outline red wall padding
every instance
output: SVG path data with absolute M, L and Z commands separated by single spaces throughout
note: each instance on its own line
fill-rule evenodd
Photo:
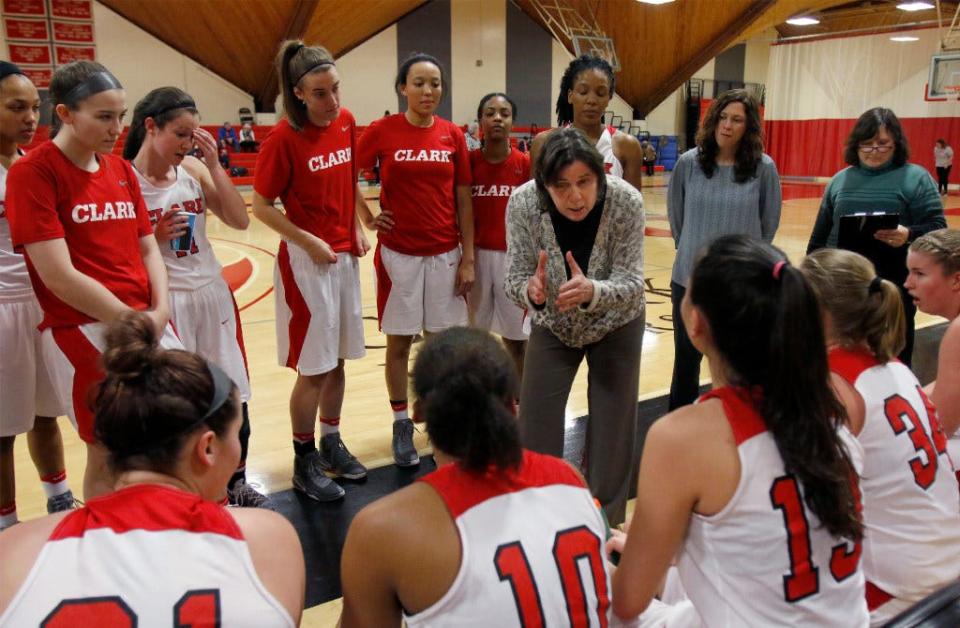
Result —
M 817 176 L 830 177 L 846 166 L 843 160 L 843 151 L 846 139 L 855 124 L 856 119 L 816 119 L 812 120 L 768 120 L 764 122 L 765 150 L 774 160 L 781 176 Z M 910 161 L 926 168 L 936 177 L 933 154 L 933 147 L 937 138 L 944 138 L 960 154 L 960 117 L 900 118 L 910 149 Z

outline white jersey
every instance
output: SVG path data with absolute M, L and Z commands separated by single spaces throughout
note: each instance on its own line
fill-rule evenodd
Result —
M 7 169 L 0 164 L 0 301 L 6 302 L 28 300 L 34 296 L 24 256 L 14 252 L 11 237 L 10 226 L 6 214 L 5 197 L 6 187 Z
M 896 360 L 882 364 L 866 351 L 837 349 L 830 352 L 830 368 L 853 386 L 865 401 L 865 423 L 858 437 L 865 451 L 865 464 L 861 483 L 866 531 L 863 547 L 863 569 L 867 581 L 893 597 L 908 601 L 917 601 L 960 576 L 960 488 L 947 450 L 946 439 L 937 419 L 936 412 L 910 369 Z
M 611 126 L 605 126 L 595 146 L 597 150 L 603 158 L 606 173 L 612 175 L 622 178 L 624 172 L 622 164 L 614 154 L 613 141 L 613 137 L 617 130 Z
M 737 444 L 740 463 L 740 479 L 734 496 L 720 512 L 711 516 L 692 515 L 678 565 L 684 589 L 708 627 L 772 626 L 867 626 L 869 618 L 864 595 L 864 577 L 859 565 L 860 545 L 831 536 L 805 504 L 802 486 L 794 476 L 786 472 L 775 442 L 752 401 L 743 390 L 727 387 L 709 392 L 700 399 L 720 398 Z
M 190 251 L 175 251 L 169 243 L 159 246 L 168 272 L 170 290 L 196 290 L 208 284 L 221 276 L 221 266 L 215 256 L 206 234 L 206 209 L 205 198 L 199 181 L 190 174 L 179 164 L 176 168 L 176 182 L 168 187 L 157 187 L 148 182 L 140 172 L 135 170 L 139 181 L 143 198 L 148 209 L 151 222 L 154 226 L 163 214 L 174 209 L 196 214 Z
M 257 575 L 246 543 L 236 522 L 226 509 L 192 494 L 159 485 L 136 485 L 87 502 L 86 506 L 66 516 L 50 536 L 25 581 L 0 619 L 0 626 L 138 626 L 142 628 L 178 626 L 291 627 L 295 624 L 286 609 L 269 593 Z
M 514 473 L 477 475 L 467 473 L 455 464 L 448 464 L 421 479 L 437 491 L 453 517 L 461 539 L 462 557 L 459 572 L 447 593 L 431 607 L 404 619 L 409 628 L 432 626 L 607 626 L 610 615 L 610 581 L 604 549 L 606 526 L 586 487 L 570 466 L 560 459 L 525 451 L 521 469 Z

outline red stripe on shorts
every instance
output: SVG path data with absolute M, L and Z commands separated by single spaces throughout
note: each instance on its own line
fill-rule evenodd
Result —
M 866 581 L 865 585 L 865 595 L 869 611 L 873 611 L 892 599 L 893 599 L 893 596 L 875 585 L 871 581 Z
M 239 311 L 235 298 L 231 290 L 230 294 L 236 321 L 236 339 L 240 349 L 248 379 L 249 379 L 249 371 L 241 322 Z
M 96 442 L 93 432 L 93 423 L 92 396 L 97 384 L 103 380 L 105 374 L 100 363 L 100 352 L 84 334 L 79 326 L 56 328 L 52 330 L 54 340 L 60 350 L 66 357 L 74 369 L 71 394 L 74 413 L 80 437 L 86 443 Z
M 288 324 L 289 346 L 286 366 L 296 370 L 309 326 L 311 318 L 311 313 L 295 279 L 286 242 L 281 242 L 277 258 L 286 303 L 291 312 L 291 318 Z
M 376 276 L 376 294 L 378 318 L 378 329 L 382 330 L 382 320 L 392 286 L 392 282 L 383 262 L 381 254 L 381 246 L 378 242 L 375 252 L 374 259 L 374 265 Z

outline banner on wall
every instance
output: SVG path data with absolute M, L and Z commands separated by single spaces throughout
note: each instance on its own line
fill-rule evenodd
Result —
M 8 44 L 10 61 L 18 65 L 51 65 L 53 63 L 50 44 L 46 43 L 40 44 L 25 44 L 10 42 Z
M 35 41 L 46 42 L 50 40 L 50 35 L 46 20 L 40 19 L 28 19 L 11 17 L 5 19 L 4 22 L 6 39 L 18 41 Z
M 58 44 L 54 46 L 55 50 L 56 65 L 63 65 L 70 62 L 78 60 L 85 60 L 96 61 L 96 49 L 92 46 L 78 46 L 60 45 Z
M 92 21 L 93 17 L 91 0 L 50 0 L 51 10 L 51 16 L 55 18 L 61 18 Z
M 2 0 L 2 13 L 6 16 L 30 16 L 45 17 L 47 14 L 45 0 Z
M 57 43 L 69 43 L 94 44 L 94 33 L 92 21 L 86 22 L 80 22 L 60 20 L 52 20 L 53 41 Z
M 96 60 L 96 50 L 92 0 L 0 0 L 3 28 L 7 40 L 8 58 L 19 66 L 39 89 L 48 89 L 53 72 L 57 66 L 77 60 Z

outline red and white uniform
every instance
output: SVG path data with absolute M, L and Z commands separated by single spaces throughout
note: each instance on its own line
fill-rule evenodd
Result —
M 99 169 L 91 174 L 75 166 L 51 140 L 42 144 L 17 161 L 9 171 L 6 205 L 15 251 L 22 251 L 27 244 L 58 239 L 65 240 L 74 268 L 104 285 L 123 303 L 137 311 L 151 307 L 149 280 L 140 251 L 140 238 L 153 234 L 134 170 L 126 161 L 109 154 L 98 154 Z M 44 314 L 40 329 L 45 330 L 43 340 L 48 367 L 53 373 L 61 403 L 72 401 L 67 412 L 85 441 L 92 442 L 92 413 L 88 405 L 88 391 L 104 377 L 98 363 L 104 325 L 60 300 L 42 282 L 27 254 L 26 259 L 31 281 Z M 169 326 L 161 342 L 165 346 L 180 346 Z
M 0 437 L 14 436 L 32 429 L 35 416 L 55 417 L 65 413 L 58 401 L 49 373 L 42 356 L 41 336 L 37 328 L 43 316 L 32 289 L 25 260 L 21 254 L 14 252 L 5 204 L 7 169 L 0 164 L 0 352 L 15 359 L 0 360 Z
M 264 586 L 257 574 L 241 530 L 227 510 L 196 495 L 160 485 L 137 485 L 88 501 L 84 507 L 67 515 L 51 534 L 26 579 L 0 619 L 2 626 L 140 626 L 144 628 L 174 625 L 181 626 L 293 627 L 294 623 L 288 612 Z
M 471 185 L 470 163 L 463 131 L 451 122 L 435 116 L 430 127 L 414 127 L 401 112 L 375 121 L 365 130 L 358 143 L 358 163 L 361 168 L 370 168 L 379 160 L 381 183 L 380 207 L 393 213 L 394 225 L 389 231 L 379 233 L 375 260 L 378 312 L 382 330 L 387 334 L 410 335 L 424 330 L 434 332 L 467 322 L 466 301 L 455 295 L 455 284 L 460 258 L 456 187 Z
M 355 221 L 357 166 L 355 158 L 356 121 L 348 110 L 342 108 L 339 117 L 324 128 L 309 123 L 298 133 L 284 120 L 280 121 L 261 145 L 256 165 L 254 188 L 263 198 L 281 198 L 287 218 L 297 227 L 325 241 L 338 256 L 336 264 L 314 262 L 304 250 L 292 242 L 281 241 L 274 273 L 278 359 L 280 365 L 292 368 L 304 375 L 321 374 L 335 368 L 339 359 L 355 359 L 365 356 Z
M 233 294 L 221 275 L 222 268 L 215 256 L 206 234 L 206 203 L 200 182 L 181 166 L 176 166 L 176 182 L 166 187 L 153 186 L 140 172 L 136 173 L 151 222 L 155 226 L 162 215 L 170 211 L 184 211 L 196 215 L 190 251 L 175 251 L 169 242 L 159 245 L 169 278 L 171 318 L 185 349 L 197 353 L 216 364 L 227 373 L 238 387 L 242 402 L 250 400 L 250 387 L 240 318 Z
M 476 266 L 475 282 L 469 300 L 474 325 L 512 340 L 525 340 L 529 334 L 524 329 L 525 311 L 514 304 L 507 296 L 503 288 L 506 259 L 506 209 L 508 200 L 514 189 L 530 179 L 530 161 L 528 155 L 513 148 L 505 161 L 495 164 L 487 161 L 480 150 L 470 151 Z
M 462 548 L 460 569 L 450 589 L 436 604 L 418 614 L 403 617 L 410 628 L 429 626 L 607 626 L 610 615 L 610 580 L 603 546 L 607 527 L 586 486 L 569 465 L 559 459 L 525 450 L 521 469 L 507 474 L 493 472 L 482 475 L 468 473 L 451 463 L 422 478 L 444 501 L 458 529 Z
M 606 173 L 622 178 L 624 171 L 621 163 L 614 153 L 613 140 L 616 130 L 614 126 L 605 126 L 595 146 L 597 150 L 603 158 Z
M 829 353 L 830 368 L 853 386 L 865 401 L 866 419 L 858 438 L 864 449 L 865 462 L 861 483 L 866 531 L 863 547 L 863 570 L 868 583 L 868 598 L 874 622 L 882 623 L 919 600 L 960 576 L 960 490 L 952 463 L 946 451 L 946 438 L 939 425 L 935 410 L 910 369 L 898 361 L 881 363 L 865 350 L 834 349 Z
M 751 399 L 742 389 L 724 387 L 703 395 L 699 400 L 720 399 L 739 450 L 740 479 L 732 500 L 717 514 L 710 516 L 692 514 L 678 566 L 684 589 L 708 627 L 727 627 L 784 625 L 799 626 L 866 626 L 869 620 L 864 594 L 864 576 L 859 564 L 860 546 L 830 535 L 803 501 L 803 488 L 797 479 L 787 474 L 773 437 Z M 856 465 L 860 452 L 851 452 Z M 848 447 L 857 448 L 856 442 L 851 438 Z

